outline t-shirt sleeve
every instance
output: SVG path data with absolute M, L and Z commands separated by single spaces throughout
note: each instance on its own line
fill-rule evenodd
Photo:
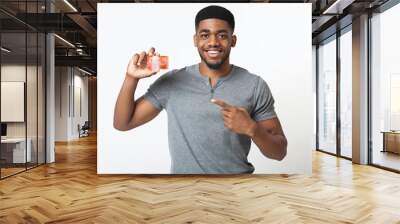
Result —
M 254 105 L 253 109 L 251 113 L 251 117 L 256 121 L 258 121 L 270 119 L 276 117 L 276 113 L 274 107 L 274 99 L 271 92 L 269 87 L 265 81 L 260 77 L 258 77 L 258 79 L 254 92 L 253 101 L 254 99 Z
M 143 97 L 151 103 L 157 108 L 161 110 L 167 106 L 168 100 L 170 94 L 169 93 L 171 86 L 170 76 L 172 73 L 172 71 L 162 75 L 153 83 L 152 83 Z

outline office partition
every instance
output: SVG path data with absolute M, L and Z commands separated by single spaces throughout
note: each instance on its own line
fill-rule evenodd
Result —
M 45 47 L 45 34 L 39 30 L 22 21 L 18 21 L 13 15 L 4 10 L 13 3 L 1 1 L 0 6 L 3 9 L 0 13 L 0 20 L 9 22 L 0 22 L 0 38 L 1 54 L 0 58 L 1 104 L 0 108 L 1 114 L 0 118 L 2 126 L 6 127 L 6 134 L 2 135 L 0 147 L 0 179 L 4 178 L 37 166 L 45 162 Z M 27 13 L 39 13 L 45 10 L 41 7 L 45 1 L 19 1 L 17 10 L 20 16 L 23 16 Z

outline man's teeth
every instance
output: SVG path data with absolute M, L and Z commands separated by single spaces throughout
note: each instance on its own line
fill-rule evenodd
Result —
M 208 54 L 214 56 L 212 55 L 217 55 L 221 52 L 217 51 L 207 51 Z

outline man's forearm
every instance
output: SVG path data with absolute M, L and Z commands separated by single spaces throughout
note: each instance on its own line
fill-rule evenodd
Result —
M 249 135 L 257 146 L 258 146 L 262 153 L 269 158 L 271 158 L 277 160 L 281 160 L 286 156 L 287 148 L 287 141 L 285 136 L 281 134 L 273 133 L 270 131 L 266 130 L 262 128 L 254 121 L 251 126 L 249 133 Z
M 134 95 L 139 79 L 127 76 L 126 76 L 118 96 L 114 112 L 114 127 L 120 130 L 126 130 L 129 128 L 129 124 L 132 118 L 132 116 L 134 112 L 135 106 Z

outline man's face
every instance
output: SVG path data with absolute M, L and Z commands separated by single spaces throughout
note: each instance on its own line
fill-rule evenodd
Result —
M 211 69 L 216 70 L 220 68 L 229 57 L 231 47 L 234 47 L 236 42 L 236 36 L 232 34 L 233 32 L 229 25 L 226 21 L 212 18 L 213 19 L 207 19 L 200 21 L 198 27 L 194 36 L 194 43 L 198 50 L 200 56 L 203 62 Z

